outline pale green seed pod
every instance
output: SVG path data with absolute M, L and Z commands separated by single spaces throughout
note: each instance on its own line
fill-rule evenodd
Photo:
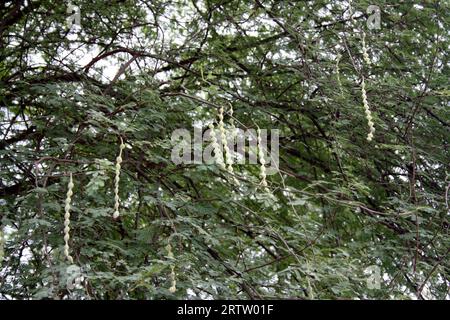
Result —
M 270 193 L 268 187 L 268 185 L 266 177 L 267 177 L 266 173 L 266 169 L 265 165 L 266 163 L 264 155 L 264 150 L 262 144 L 261 131 L 259 127 L 257 129 L 257 138 L 258 158 L 260 165 L 260 171 L 261 185 L 264 189 L 266 193 L 267 192 Z
M 121 138 L 121 143 L 119 149 L 119 154 L 117 158 L 116 159 L 115 174 L 114 195 L 115 193 L 114 199 L 115 203 L 114 205 L 114 209 L 113 218 L 116 219 L 119 217 L 119 208 L 120 204 L 119 189 L 120 175 L 122 159 L 122 153 L 125 148 L 125 146 Z
M 219 112 L 219 122 L 218 126 L 221 138 L 221 141 L 226 165 L 227 172 L 228 171 L 233 174 L 233 161 L 228 145 L 224 125 L 223 118 L 224 120 L 223 111 L 224 111 L 223 107 L 220 107 Z
M 230 127 L 229 131 L 232 141 L 234 142 L 237 135 L 237 130 L 234 123 L 234 119 L 233 116 L 234 112 L 233 107 L 231 103 L 229 103 L 230 108 L 229 111 L 230 120 L 229 121 Z M 225 141 L 226 153 L 226 158 L 227 170 L 232 174 L 234 174 L 234 170 L 233 166 L 235 158 L 235 155 L 230 151 L 228 146 L 226 142 Z M 233 177 L 233 183 L 240 187 L 240 183 L 238 179 L 234 176 Z
M 367 136 L 367 141 L 371 142 L 374 136 L 375 130 L 375 129 L 373 120 L 370 108 L 368 103 L 367 96 L 365 88 L 365 80 L 363 76 L 362 81 L 361 88 L 363 104 L 365 110 L 366 118 L 368 122 L 369 132 Z
M 364 31 L 362 33 L 362 45 L 363 59 L 367 65 L 371 65 L 371 61 L 368 54 L 367 49 L 366 43 L 365 41 L 366 35 Z
M 233 107 L 231 103 L 229 103 L 230 107 L 229 112 L 230 119 L 229 121 L 231 130 L 232 130 L 233 137 L 234 139 L 235 131 L 235 127 L 233 115 L 234 113 Z
M 70 216 L 71 204 L 71 200 L 73 193 L 73 188 L 74 186 L 72 174 L 71 172 L 70 175 L 68 186 L 68 190 L 66 195 L 65 204 L 64 225 L 64 254 L 67 259 L 70 263 L 73 263 L 73 259 L 69 252 L 70 229 L 69 224 L 70 226 Z
M 209 126 L 212 144 L 214 152 L 214 154 L 215 162 L 223 169 L 225 169 L 226 168 L 223 158 L 222 152 L 219 144 L 218 143 L 215 131 L 214 125 L 211 123 Z
M 174 265 L 171 265 L 171 271 L 170 275 L 171 279 L 171 286 L 169 289 L 169 290 L 171 293 L 175 293 L 176 291 L 176 275 L 174 269 L 175 269 Z M 170 259 L 174 259 L 174 257 L 170 243 L 166 246 L 166 250 L 168 251 L 168 256 Z
M 171 266 L 171 288 L 170 286 L 169 290 L 171 293 L 175 293 L 176 291 L 176 275 L 174 270 L 174 266 Z

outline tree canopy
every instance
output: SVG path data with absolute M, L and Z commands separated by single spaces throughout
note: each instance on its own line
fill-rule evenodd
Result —
M 449 1 L 399 1 L 147 0 L 86 1 L 16 0 L 0 3 L 0 264 L 0 299 L 282 299 L 449 299 L 450 116 L 449 109 Z M 268 174 L 263 184 L 260 164 L 232 164 L 233 172 L 213 163 L 173 163 L 171 134 L 176 130 L 215 127 L 220 142 L 220 108 L 225 128 L 279 130 L 279 165 L 276 174 Z M 246 153 L 258 152 L 247 146 Z

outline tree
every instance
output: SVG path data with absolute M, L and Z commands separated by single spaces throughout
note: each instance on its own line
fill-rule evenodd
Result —
M 183 1 L 156 0 L 76 1 L 71 4 L 48 0 L 19 0 L 0 3 L 0 81 L 1 143 L 0 217 L 2 233 L 0 279 L 0 299 L 57 298 L 83 299 L 272 298 L 446 299 L 449 295 L 449 129 L 448 1 L 432 1 L 414 5 L 404 2 L 389 4 L 382 1 L 247 1 L 225 0 Z M 217 164 L 173 163 L 171 135 L 176 129 L 213 126 L 221 144 L 219 113 L 222 107 L 225 128 L 280 130 L 279 171 L 261 181 L 261 164 L 232 164 L 233 173 Z M 366 22 L 380 12 L 380 29 L 369 28 Z M 70 176 L 73 182 L 72 194 L 67 196 Z

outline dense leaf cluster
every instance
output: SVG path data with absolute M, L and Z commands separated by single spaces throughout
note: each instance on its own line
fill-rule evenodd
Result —
M 352 11 L 348 1 L 177 0 L 72 1 L 80 8 L 81 26 L 67 24 L 67 3 L 53 0 L 13 0 L 0 3 L 0 225 L 4 234 L 4 257 L 0 267 L 0 299 L 57 298 L 102 299 L 283 298 L 444 299 L 449 297 L 449 223 L 450 151 L 448 1 L 352 1 Z M 233 165 L 237 185 L 229 172 L 208 164 L 175 165 L 171 160 L 171 133 L 178 128 L 207 127 L 221 106 L 226 110 L 233 105 L 236 128 L 280 129 L 280 173 L 267 176 L 269 194 L 260 187 L 259 165 Z M 74 178 L 70 227 L 70 253 L 74 260 L 73 266 L 64 257 L 64 205 L 70 172 Z M 120 217 L 113 220 L 115 164 L 122 138 L 128 147 L 123 150 L 119 185 Z M 375 131 L 372 141 L 367 142 L 368 128 L 360 87 L 363 78 Z M 372 4 L 381 10 L 381 29 L 368 29 L 366 8 Z M 363 32 L 371 65 L 364 62 L 362 40 Z M 381 285 L 370 286 L 378 269 Z M 172 290 L 172 266 L 176 276 L 176 291 Z M 170 243 L 173 257 L 167 254 Z M 225 124 L 231 120 L 225 112 Z

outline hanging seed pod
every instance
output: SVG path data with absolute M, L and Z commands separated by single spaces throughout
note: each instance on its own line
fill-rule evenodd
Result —
M 371 111 L 368 104 L 366 91 L 365 88 L 365 81 L 363 76 L 362 81 L 361 89 L 362 93 L 362 98 L 366 116 L 367 122 L 368 120 L 369 132 L 367 137 L 367 141 L 371 142 L 374 136 L 375 129 L 374 124 L 372 117 Z
M 257 129 L 257 145 L 258 151 L 257 149 L 258 154 L 258 158 L 260 165 L 260 170 L 261 186 L 264 188 L 265 192 L 270 193 L 268 188 L 268 184 L 266 178 L 266 171 L 265 164 L 266 164 L 264 156 L 264 150 L 262 144 L 261 131 L 259 127 Z
M 229 111 L 230 121 L 229 119 L 230 128 L 234 139 L 235 133 L 235 129 L 236 129 L 235 127 L 233 115 L 234 113 L 233 107 L 231 103 L 229 103 L 230 108 Z
M 223 157 L 221 149 L 219 144 L 218 143 L 215 131 L 214 125 L 212 122 L 209 126 L 211 139 L 214 152 L 215 163 L 216 162 L 222 169 L 226 169 L 225 164 L 223 160 Z
M 354 16 L 353 15 L 352 0 L 349 0 L 349 7 L 348 9 L 350 17 L 352 24 L 356 23 L 355 22 Z
M 175 293 L 176 291 L 176 276 L 174 270 L 174 266 L 171 266 L 171 288 L 170 286 L 169 290 L 171 293 Z
M 371 61 L 368 54 L 367 49 L 366 43 L 365 41 L 366 35 L 364 31 L 362 31 L 362 37 L 361 39 L 362 45 L 363 59 L 366 64 L 369 65 L 371 64 Z M 350 19 L 353 25 L 355 24 L 355 20 L 353 14 L 352 1 L 350 0 L 349 3 L 349 8 L 348 8 L 350 16 Z
M 236 135 L 236 127 L 235 127 L 233 115 L 234 113 L 233 107 L 231 103 L 229 103 L 230 108 L 229 111 L 230 120 L 229 118 L 230 132 L 231 133 L 230 135 L 232 139 L 233 143 L 234 143 Z M 229 157 L 231 161 L 231 165 L 230 166 L 232 171 L 232 165 L 234 161 L 234 156 L 230 151 L 229 156 Z
M 224 156 L 226 165 L 226 169 L 232 174 L 233 174 L 233 162 L 228 145 L 226 135 L 223 119 L 224 118 L 223 111 L 224 111 L 222 106 L 221 108 L 220 106 L 218 118 L 219 116 L 219 125 L 218 125 L 221 138 L 222 147 L 224 152 Z
M 234 112 L 233 107 L 231 103 L 229 103 L 230 107 L 229 112 L 230 118 L 229 122 L 230 126 L 231 134 L 233 141 L 235 141 L 234 139 L 236 138 L 237 134 L 237 129 L 235 125 L 235 121 L 233 116 L 234 114 Z M 231 154 L 233 160 L 235 158 L 233 154 Z
M 64 250 L 64 254 L 67 259 L 70 263 L 73 263 L 73 259 L 69 252 L 70 229 L 70 218 L 71 200 L 73 193 L 73 189 L 74 185 L 73 182 L 72 173 L 70 173 L 70 176 L 68 186 L 68 190 L 66 195 L 65 204 L 64 226 L 64 243 L 65 241 Z
M 234 163 L 233 155 L 229 148 L 228 143 L 226 136 L 226 130 L 224 129 L 223 116 L 223 106 L 219 110 L 219 127 L 221 135 L 221 140 L 224 152 L 226 166 L 226 170 L 233 175 L 233 181 L 236 185 L 240 185 L 239 181 L 234 175 L 233 163 Z M 233 108 L 231 104 L 230 105 L 229 113 L 230 117 L 230 129 L 231 137 L 234 141 L 236 134 L 236 129 L 234 124 L 233 113 Z
M 119 149 L 119 154 L 117 158 L 116 157 L 115 176 L 115 187 L 114 191 L 115 195 L 115 200 L 113 218 L 116 219 L 119 217 L 119 205 L 120 207 L 119 189 L 120 175 L 122 159 L 122 153 L 125 148 L 122 138 L 121 139 L 121 143 Z
M 369 65 L 371 64 L 371 61 L 368 54 L 365 40 L 366 36 L 365 32 L 363 30 L 362 35 L 362 46 L 363 58 L 366 64 Z
M 170 276 L 171 280 L 171 286 L 169 289 L 169 290 L 171 293 L 175 293 L 176 291 L 176 275 L 174 269 L 175 269 L 173 263 L 171 266 L 171 272 Z M 168 255 L 169 259 L 173 260 L 174 258 L 174 257 L 170 243 L 166 246 L 166 250 L 168 251 Z

